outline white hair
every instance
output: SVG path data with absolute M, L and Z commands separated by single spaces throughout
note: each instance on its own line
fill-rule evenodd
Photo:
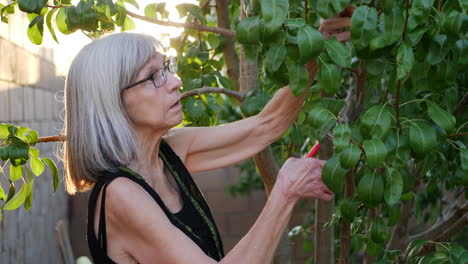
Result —
M 65 119 L 64 128 L 62 132 L 67 137 L 63 146 L 63 160 L 65 168 L 66 189 L 69 194 L 90 189 L 104 171 L 113 171 L 119 166 L 128 164 L 131 160 L 136 158 L 136 146 L 128 117 L 121 96 L 121 91 L 133 81 L 139 71 L 150 58 L 156 54 L 157 49 L 162 47 L 159 41 L 148 35 L 124 32 L 111 34 L 86 45 L 77 55 L 71 65 L 66 79 L 65 90 Z

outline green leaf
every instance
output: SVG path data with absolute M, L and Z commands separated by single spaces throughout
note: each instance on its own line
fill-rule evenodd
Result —
M 0 183 L 0 200 L 1 200 L 5 201 L 6 197 L 5 193 Z
M 59 177 L 58 170 L 55 164 L 52 160 L 48 158 L 42 157 L 41 160 L 47 165 L 51 172 L 53 177 L 53 184 L 54 192 L 57 190 L 59 182 Z
M 66 13 L 67 20 L 66 21 L 69 30 L 73 31 L 77 29 L 81 29 L 87 31 L 92 31 L 96 29 L 97 25 L 97 17 L 96 12 L 93 8 L 93 4 L 84 0 L 80 0 L 77 6 L 73 6 L 69 7 Z M 119 7 L 122 8 L 124 7 Z
M 3 209 L 6 210 L 14 210 L 21 206 L 25 201 L 27 196 L 28 190 L 28 184 L 24 183 L 23 184 L 19 192 L 14 195 L 5 205 Z
M 425 9 L 429 9 L 433 6 L 434 0 L 415 0 L 412 2 L 412 6 L 415 8 Z
M 393 205 L 397 203 L 399 201 L 403 191 L 403 180 L 398 170 L 390 167 L 388 167 L 385 172 L 386 174 L 386 183 L 384 195 L 385 200 L 388 205 Z
M 45 167 L 43 163 L 38 157 L 32 156 L 31 155 L 30 161 L 30 165 L 31 169 L 36 176 L 40 176 L 43 172 L 45 168 Z
M 416 256 L 427 241 L 428 240 L 415 240 L 411 242 L 410 242 L 408 246 L 407 245 L 406 253 L 407 259 L 411 259 Z
M 390 45 L 402 38 L 403 30 L 404 32 L 404 25 L 405 21 L 404 12 L 399 8 L 398 7 L 394 7 L 391 13 L 385 15 L 385 37 L 386 45 Z
M 333 131 L 333 143 L 335 147 L 336 152 L 340 152 L 344 149 L 350 145 L 351 135 L 351 129 L 350 129 L 348 124 L 340 124 L 335 127 Z
M 28 14 L 28 17 L 31 21 L 28 27 L 27 32 L 28 37 L 31 42 L 37 45 L 39 45 L 42 43 L 43 39 L 44 16 L 40 15 L 32 14 Z
M 341 154 L 340 155 L 340 161 L 343 168 L 352 169 L 356 165 L 359 160 L 361 155 L 361 151 L 357 145 L 351 144 L 350 146 L 343 150 Z
M 387 155 L 387 150 L 385 145 L 381 140 L 377 138 L 372 138 L 374 139 L 364 141 L 363 146 L 366 156 L 367 163 L 369 168 L 374 169 L 382 165 Z
M 25 210 L 27 211 L 31 208 L 33 199 L 33 191 L 34 179 L 31 180 L 31 181 L 25 184 L 26 186 L 27 184 L 27 192 L 24 205 L 25 206 Z
M 25 140 L 30 146 L 34 146 L 37 142 L 38 140 L 38 136 L 37 131 L 32 129 L 26 128 L 22 135 L 19 135 L 17 136 Z
M 187 16 L 187 14 L 189 14 L 196 18 L 201 22 L 203 23 L 205 20 L 205 19 L 199 6 L 189 3 L 184 3 L 176 5 L 176 8 L 178 11 L 181 18 Z
M 429 100 L 425 100 L 426 104 L 427 104 L 429 117 L 438 125 L 443 128 L 447 131 L 451 131 L 455 127 L 456 121 L 455 117 L 450 113 L 446 111 L 441 108 L 436 104 Z
M 370 8 L 366 5 L 362 5 L 355 10 L 352 17 L 351 21 L 350 30 L 352 42 L 354 46 L 358 49 L 362 49 L 368 46 L 369 42 L 372 38 L 377 28 L 377 23 L 378 17 L 376 9 L 372 7 Z
M 468 171 L 468 149 L 464 148 L 466 149 L 461 149 L 460 152 L 460 157 L 462 169 L 465 171 Z
M 345 45 L 341 43 L 334 37 L 331 38 L 325 41 L 325 46 L 329 56 L 335 63 L 341 66 L 346 68 L 350 68 L 351 66 L 351 55 L 349 50 Z
M 262 0 L 261 5 L 262 16 L 265 22 L 265 27 L 268 33 L 272 33 L 280 29 L 280 28 L 287 16 L 289 8 L 289 0 Z
M 46 23 L 50 33 L 51 33 L 52 37 L 56 43 L 59 43 L 55 33 L 55 31 L 52 25 L 52 19 L 53 15 L 57 9 L 53 9 L 47 14 L 46 19 Z
M 377 216 L 372 222 L 370 229 L 370 239 L 376 243 L 383 243 L 388 237 L 387 228 L 384 222 L 381 217 Z
M 253 16 L 244 19 L 240 21 L 236 28 L 236 35 L 239 42 L 245 44 L 257 44 L 260 39 L 260 18 L 257 16 Z
M 5 139 L 7 138 L 9 134 L 8 127 L 5 125 L 1 123 L 0 124 L 0 140 Z
M 321 63 L 319 63 L 320 69 L 318 75 L 318 82 L 324 90 L 327 95 L 330 96 L 336 94 L 339 90 L 341 86 L 341 72 L 336 65 L 332 64 L 325 63 L 321 60 L 320 59 Z
M 145 16 L 150 18 L 157 19 L 158 19 L 157 14 L 157 5 L 159 4 L 152 3 L 154 4 L 149 4 L 144 8 L 144 12 Z M 165 2 L 160 4 L 164 4 L 164 8 L 162 9 L 165 9 Z
M 437 144 L 437 140 L 436 135 L 432 127 L 425 122 L 411 122 L 410 129 L 410 145 L 412 149 L 415 153 L 422 154 L 426 154 L 430 152 Z
M 372 137 L 384 138 L 389 130 L 391 125 L 391 115 L 389 111 L 386 106 L 380 105 L 375 105 L 368 109 L 364 114 L 361 119 L 360 126 L 361 133 L 367 138 Z
M 446 35 L 436 35 L 433 40 L 433 41 L 430 45 L 428 53 L 427 52 L 426 60 L 429 64 L 434 65 L 440 63 L 445 57 L 449 51 L 448 45 L 448 39 Z
M 322 34 L 308 25 L 300 28 L 297 34 L 297 38 L 299 50 L 300 57 L 303 61 L 307 62 L 315 58 L 322 52 L 324 45 L 324 38 Z
M 221 38 L 218 36 L 211 34 L 209 35 L 208 36 L 208 41 L 210 45 L 211 50 L 212 49 L 214 49 L 218 48 L 221 42 Z
M 326 19 L 334 15 L 335 13 L 335 11 L 333 7 L 332 0 L 317 0 L 317 12 L 322 18 Z
M 136 8 L 139 9 L 139 6 L 136 0 L 123 0 L 123 1 L 128 3 L 132 5 Z
M 350 6 L 350 0 L 331 0 L 334 11 L 334 13 L 338 13 L 344 10 L 349 4 Z
M 268 51 L 266 54 L 265 59 L 265 65 L 270 72 L 273 73 L 277 71 L 283 62 L 286 57 L 287 53 L 287 51 L 284 45 L 273 45 Z
M 316 133 L 316 138 L 318 139 L 322 139 L 329 131 L 332 128 L 336 121 L 336 117 L 327 109 L 320 107 L 314 107 L 308 114 L 308 118 L 310 119 L 311 125 L 315 128 L 314 132 Z
M 404 78 L 410 72 L 414 65 L 414 56 L 413 51 L 411 47 L 405 43 L 403 43 L 399 46 L 397 54 L 397 75 L 399 80 Z
M 340 211 L 343 218 L 350 223 L 352 223 L 354 220 L 356 216 L 358 207 L 358 204 L 351 199 L 343 199 L 340 207 Z
M 401 217 L 401 213 L 400 208 L 397 203 L 397 205 L 387 207 L 389 208 L 389 210 L 388 215 L 389 213 L 387 225 L 389 226 L 393 226 L 396 224 L 397 224 Z
M 10 180 L 12 181 L 16 181 L 22 178 L 23 172 L 22 166 L 20 166 L 10 165 Z
M 307 70 L 303 64 L 299 62 L 290 61 L 287 64 L 288 71 L 290 83 L 289 82 L 289 87 L 294 95 L 297 97 L 303 94 L 307 87 L 307 86 L 309 79 Z
M 417 28 L 407 34 L 407 38 L 408 44 L 412 47 L 416 46 L 421 40 L 424 34 L 425 33 L 427 32 L 429 28 L 427 27 L 420 27 L 422 28 Z
M 384 183 L 382 177 L 372 172 L 367 172 L 360 180 L 357 189 L 358 198 L 368 207 L 373 208 L 380 204 L 382 202 L 384 193 Z
M 18 5 L 20 10 L 27 13 L 33 13 L 40 14 L 42 9 L 44 8 L 46 3 L 47 3 L 47 0 L 18 0 Z
M 344 177 L 348 170 L 341 167 L 340 163 L 340 159 L 339 155 L 335 155 L 326 162 L 322 170 L 322 179 L 325 185 L 336 194 L 342 194 L 344 187 Z
M 466 39 L 460 39 L 455 42 L 454 55 L 455 60 L 458 64 L 463 65 L 467 65 L 468 63 L 468 40 Z
M 66 35 L 71 33 L 74 31 L 70 31 L 68 26 L 67 23 L 67 13 L 68 7 L 63 7 L 59 9 L 59 10 L 56 17 L 56 21 L 57 27 L 61 33 Z
M 203 114 L 205 112 L 205 108 L 203 104 L 204 103 L 199 100 L 195 100 L 197 99 L 189 98 L 184 104 L 184 111 L 191 119 L 196 120 L 200 118 Z
M 134 30 L 136 27 L 135 22 L 128 16 L 127 15 L 122 26 L 121 27 L 122 31 Z
M 22 165 L 26 163 L 28 159 L 29 148 L 27 144 L 23 145 L 16 144 L 14 145 L 10 145 L 8 149 L 9 154 L 9 158 L 12 165 Z
M 38 149 L 32 147 L 30 148 L 29 149 L 29 153 L 31 156 L 38 157 L 40 156 L 40 153 Z
M 466 0 L 458 0 L 460 6 L 466 14 L 467 11 L 468 13 L 468 1 Z

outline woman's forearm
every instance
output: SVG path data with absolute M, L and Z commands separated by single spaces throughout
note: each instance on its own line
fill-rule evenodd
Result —
M 291 125 L 295 121 L 300 110 L 308 93 L 309 87 L 315 78 L 317 71 L 317 65 L 314 60 L 306 65 L 309 76 L 309 83 L 304 93 L 297 97 L 292 93 L 289 87 L 284 87 L 277 91 L 273 97 L 259 114 L 259 116 L 264 124 L 269 124 L 265 128 L 272 137 L 272 141 L 277 140 Z
M 289 222 L 294 207 L 296 203 L 295 201 L 288 201 L 277 191 L 273 191 L 259 217 L 251 229 L 229 253 L 224 257 L 220 263 L 227 264 L 239 263 L 262 264 L 271 263 L 277 246 L 284 230 Z

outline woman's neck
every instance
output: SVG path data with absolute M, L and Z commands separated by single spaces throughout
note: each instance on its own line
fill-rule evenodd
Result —
M 136 128 L 134 131 L 136 146 L 137 157 L 136 160 L 131 161 L 128 165 L 129 168 L 138 172 L 162 171 L 164 166 L 162 162 L 159 158 L 159 148 L 163 137 L 168 131 L 162 131 Z

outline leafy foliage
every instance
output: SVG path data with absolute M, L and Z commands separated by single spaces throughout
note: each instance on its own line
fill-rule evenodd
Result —
M 333 135 L 334 153 L 323 169 L 323 180 L 328 187 L 336 192 L 337 210 L 327 226 L 338 225 L 342 220 L 351 223 L 351 253 L 356 256 L 363 252 L 377 257 L 377 263 L 390 263 L 402 254 L 411 263 L 465 262 L 467 252 L 454 244 L 439 244 L 434 253 L 423 256 L 416 255 L 427 242 L 413 241 L 406 252 L 385 249 L 391 230 L 399 221 L 402 202 L 411 200 L 415 205 L 415 225 L 432 223 L 438 215 L 441 201 L 447 200 L 446 193 L 466 193 L 468 187 L 467 114 L 466 99 L 468 91 L 468 20 L 466 0 L 441 1 L 427 0 L 382 0 L 378 1 L 336 0 L 301 1 L 291 0 L 252 0 L 246 1 L 246 18 L 239 21 L 240 1 L 231 1 L 229 8 L 231 26 L 236 32 L 236 41 L 244 46 L 245 55 L 249 62 L 258 64 L 258 88 L 250 92 L 241 104 L 225 95 L 207 94 L 184 99 L 184 126 L 203 126 L 221 124 L 259 113 L 275 91 L 288 84 L 295 96 L 310 88 L 309 95 L 295 123 L 280 140 L 273 144 L 274 153 L 283 161 L 290 156 L 301 156 L 317 140 Z M 53 15 L 57 27 L 64 35 L 80 30 L 92 36 L 120 28 L 124 30 L 133 28 L 133 23 L 126 13 L 126 4 L 138 5 L 136 1 L 81 0 L 75 5 L 63 0 L 59 9 L 45 7 L 46 1 L 19 0 L 0 7 L 1 20 L 5 23 L 17 4 L 22 12 L 29 13 L 30 23 L 27 30 L 31 42 L 38 44 L 42 41 L 44 20 L 53 37 Z M 227 61 L 223 54 L 227 37 L 186 28 L 182 36 L 171 39 L 171 47 L 176 49 L 179 59 L 179 75 L 184 84 L 184 92 L 207 86 L 235 90 L 234 81 L 225 76 Z M 32 175 L 40 175 L 47 164 L 55 178 L 56 172 L 46 159 L 40 157 L 33 147 L 38 138 L 33 131 L 2 125 L 0 129 L 0 140 L 9 144 L 0 146 L 0 158 L 13 164 L 9 180 L 28 177 L 29 167 L 24 173 L 24 166 L 29 160 Z M 343 44 L 334 38 L 326 39 L 319 30 L 320 19 L 330 18 L 350 4 L 357 6 L 350 20 L 351 41 Z M 210 9 L 191 4 L 182 4 L 177 7 L 180 16 L 191 22 L 214 26 L 217 22 Z M 229 188 L 233 194 L 263 187 L 251 161 L 243 167 L 244 175 L 239 185 Z M 162 2 L 141 7 L 147 17 L 163 20 L 167 20 L 168 12 Z M 308 74 L 304 64 L 313 59 L 317 61 L 319 69 L 317 78 L 309 88 Z M 354 175 L 356 193 L 344 198 L 344 179 L 350 174 Z M 14 201 L 29 200 L 15 194 L 13 180 L 8 193 L 0 188 L 0 198 L 6 202 L 16 197 Z M 362 108 L 354 119 L 348 121 L 347 110 L 355 104 L 362 104 Z M 312 223 L 305 218 L 305 228 L 296 229 L 297 233 L 304 232 Z M 362 102 L 348 100 L 363 92 Z M 369 217 L 368 212 L 375 212 L 377 216 Z

